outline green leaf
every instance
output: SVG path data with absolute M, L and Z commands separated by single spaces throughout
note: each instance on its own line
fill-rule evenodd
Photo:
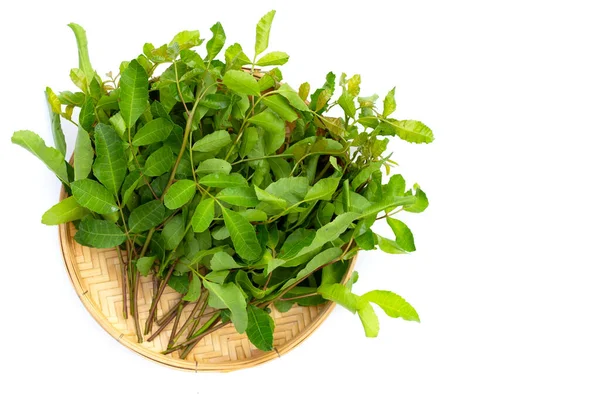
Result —
M 133 127 L 135 123 L 144 112 L 147 106 L 148 98 L 148 76 L 144 68 L 139 64 L 137 60 L 132 60 L 125 69 L 121 75 L 120 84 L 120 109 L 123 117 L 128 128 Z
M 91 97 L 87 97 L 85 102 L 79 113 L 79 124 L 83 129 L 87 131 L 91 131 L 96 118 L 94 101 Z
M 219 284 L 223 284 L 225 280 L 229 274 L 229 271 L 211 271 L 204 277 L 211 282 L 213 282 Z M 214 297 L 215 296 L 209 296 L 209 302 L 213 301 L 214 302 L 215 302 Z M 220 308 L 226 308 L 224 305 Z
M 231 103 L 231 97 L 218 93 L 213 94 L 209 94 L 205 96 L 201 101 L 200 99 L 199 105 L 211 109 L 215 110 L 226 109 Z
M 238 333 L 242 333 L 245 332 L 248 325 L 248 316 L 246 310 L 246 303 L 243 292 L 238 286 L 231 282 L 223 285 L 204 280 L 204 284 L 210 294 L 209 299 L 209 306 L 213 307 L 216 305 L 223 305 L 231 311 L 231 319 Z M 223 307 L 214 307 L 218 309 Z
M 61 104 L 59 99 L 50 87 L 46 87 L 46 98 L 48 103 L 52 130 L 54 142 L 57 150 L 61 152 L 64 156 L 66 153 L 66 146 L 65 137 L 61 125 L 60 117 L 61 111 Z
M 200 263 L 204 258 L 208 256 L 213 255 L 221 251 L 228 250 L 230 246 L 216 246 L 218 247 L 214 247 L 207 249 L 198 251 L 196 254 L 194 254 L 189 263 L 189 265 L 194 265 Z M 210 233 L 206 231 L 206 233 L 210 238 Z
M 354 178 L 351 183 L 352 189 L 356 190 L 362 185 L 370 178 L 372 174 L 380 170 L 383 163 L 382 160 L 378 162 L 373 162 L 369 165 L 362 169 Z
M 125 122 L 120 112 L 110 117 L 109 121 L 111 125 L 115 130 L 121 139 L 126 140 L 125 135 L 126 130 L 127 128 L 125 124 Z
M 338 100 L 338 104 L 341 106 L 344 111 L 345 115 L 349 117 L 354 118 L 354 117 L 356 113 L 356 106 L 354 100 L 354 98 L 348 91 L 344 90 L 341 96 L 340 96 Z
M 401 248 L 407 252 L 412 252 L 416 250 L 414 243 L 414 238 L 412 233 L 408 226 L 402 222 L 396 219 L 387 216 L 386 220 L 388 224 L 392 229 L 396 238 L 396 242 Z
M 144 167 L 144 175 L 149 176 L 160 176 L 170 171 L 173 167 L 175 163 L 176 158 L 172 151 L 169 147 L 165 145 L 160 148 L 151 154 L 146 160 Z
M 415 309 L 400 296 L 390 291 L 378 290 L 374 290 L 362 295 L 361 298 L 368 301 L 376 304 L 383 309 L 386 314 L 391 317 L 396 318 L 400 317 L 408 321 L 413 321 L 420 322 L 420 319 Z
M 152 200 L 134 209 L 131 213 L 128 220 L 128 226 L 131 233 L 141 233 L 157 226 L 162 222 L 165 216 L 165 208 L 159 200 Z
M 262 189 L 255 185 L 254 189 L 258 200 L 265 203 L 282 210 L 286 209 L 288 202 L 284 199 L 274 195 Z
M 283 178 L 276 181 L 269 185 L 266 189 L 267 192 L 273 195 L 284 199 L 291 204 L 295 204 L 303 201 L 307 195 L 309 187 L 307 177 L 289 177 L 287 178 Z
M 207 60 L 213 60 L 217 56 L 223 47 L 226 40 L 226 36 L 223 28 L 220 22 L 216 22 L 210 29 L 213 34 L 212 38 L 208 41 L 206 45 L 207 53 Z
M 187 293 L 183 298 L 184 301 L 193 302 L 197 301 L 199 299 L 201 292 L 201 282 L 199 277 L 194 273 L 193 272 L 192 276 Z
M 310 84 L 307 82 L 305 82 L 300 85 L 298 92 L 299 97 L 304 101 L 306 101 L 309 93 L 310 91 Z
M 213 271 L 228 270 L 235 269 L 244 268 L 244 266 L 237 263 L 228 253 L 222 251 L 215 253 L 210 262 L 210 266 Z
M 393 119 L 383 119 L 384 125 L 383 123 L 384 128 L 389 130 L 402 139 L 411 143 L 429 143 L 433 142 L 434 138 L 432 131 L 426 125 L 419 121 L 413 120 L 404 120 L 400 121 Z
M 248 183 L 246 179 L 241 175 L 236 173 L 234 174 L 214 173 L 200 178 L 198 182 L 203 185 L 210 187 L 222 188 L 231 187 L 247 187 Z
M 221 206 L 226 227 L 229 230 L 234 247 L 238 255 L 242 258 L 249 261 L 253 261 L 259 258 L 262 254 L 262 250 L 253 227 L 243 216 L 236 212 Z
M 250 222 L 263 222 L 267 220 L 268 218 L 267 214 L 264 211 L 255 209 L 245 209 L 247 210 L 239 211 L 239 214 L 243 216 L 245 218 Z
M 119 210 L 118 209 L 113 196 L 107 189 L 98 182 L 88 179 L 84 179 L 73 182 L 71 185 L 73 195 L 80 205 L 87 208 L 92 211 L 102 214 L 112 213 Z
M 364 211 L 369 208 L 372 204 L 365 198 L 356 192 L 350 191 L 348 194 L 348 205 L 344 204 L 341 197 L 339 197 L 335 200 L 336 214 L 342 214 L 346 209 L 351 212 L 355 212 L 359 213 Z
M 103 124 L 97 124 L 95 130 L 96 158 L 93 165 L 93 172 L 96 178 L 110 191 L 117 196 L 120 187 L 127 173 L 127 166 L 123 143 L 115 131 L 111 126 Z
M 59 100 L 62 104 L 81 107 L 85 100 L 85 94 L 81 92 L 74 93 L 69 91 L 58 92 L 60 93 L 57 96 Z
M 274 329 L 275 325 L 273 320 L 267 312 L 253 305 L 249 305 L 247 310 L 248 316 L 248 325 L 246 333 L 250 342 L 260 350 L 265 351 L 269 351 L 273 350 Z
M 276 94 L 263 98 L 262 103 L 264 104 L 274 112 L 288 122 L 292 122 L 298 119 L 298 115 L 283 96 Z
M 212 198 L 208 198 L 201 201 L 196 208 L 193 216 L 191 220 L 192 227 L 195 232 L 202 232 L 208 229 L 214 218 L 214 201 Z
M 305 102 L 302 99 L 298 93 L 291 86 L 284 82 L 277 90 L 277 92 L 287 99 L 293 107 L 301 111 L 309 111 L 309 109 Z
M 269 155 L 275 153 L 285 141 L 285 124 L 276 114 L 269 110 L 265 110 L 260 113 L 250 118 L 249 122 L 261 127 L 265 130 L 264 140 L 265 142 L 265 155 Z
M 231 141 L 229 133 L 225 130 L 221 130 L 208 134 L 203 137 L 195 143 L 192 148 L 193 151 L 202 152 L 212 152 L 217 151 L 224 147 L 228 145 Z
M 216 197 L 218 199 L 226 202 L 232 205 L 247 207 L 254 207 L 258 205 L 259 201 L 256 196 L 254 189 L 249 187 L 232 187 L 228 188 L 225 188 L 218 193 Z
M 187 276 L 188 275 L 172 275 L 169 279 L 168 284 L 170 287 L 176 291 L 181 294 L 185 294 L 188 292 L 190 284 L 189 280 Z
M 353 313 L 355 313 L 358 311 L 358 307 L 359 297 L 352 293 L 349 288 L 344 285 L 337 283 L 332 284 L 321 285 L 318 289 L 318 293 L 325 299 L 333 301 L 347 309 Z
M 125 242 L 126 236 L 116 224 L 105 220 L 99 220 L 88 218 L 86 218 L 81 220 L 74 238 L 79 243 L 87 247 L 102 248 L 113 248 Z
M 388 92 L 388 93 L 384 99 L 384 107 L 383 112 L 382 114 L 384 118 L 386 118 L 396 110 L 395 91 L 395 87 Z
M 74 181 L 87 178 L 91 171 L 94 158 L 94 152 L 88 132 L 79 127 L 78 130 L 75 146 L 73 157 L 74 175 Z
M 162 231 L 161 235 L 164 240 L 165 250 L 174 250 L 179 244 L 185 235 L 185 223 L 182 215 L 178 214 L 166 223 Z
M 243 71 L 237 70 L 230 70 L 225 73 L 222 80 L 223 84 L 231 90 L 235 92 L 243 95 L 247 95 L 260 96 L 260 89 L 258 83 L 254 77 L 248 73 Z
M 89 58 L 88 49 L 88 45 L 86 33 L 84 29 L 80 25 L 73 23 L 67 24 L 72 30 L 75 35 L 77 43 L 78 51 L 79 65 L 79 69 L 83 71 L 86 77 L 88 83 L 91 82 L 95 75 L 95 71 L 93 69 Z
M 375 235 L 380 249 L 381 250 L 386 253 L 391 254 L 406 254 L 407 252 L 399 246 L 396 242 L 381 236 L 377 235 Z
M 380 202 L 376 203 L 364 210 L 361 214 L 361 218 L 365 218 L 370 216 L 375 215 L 384 210 L 389 209 L 393 209 L 399 206 L 405 206 L 411 205 L 415 203 L 416 197 L 414 196 L 403 196 L 399 197 L 391 197 L 385 198 Z M 406 211 L 406 207 L 404 208 Z
M 281 158 L 269 158 L 267 160 L 269 164 L 271 170 L 277 179 L 282 179 L 291 176 L 291 168 L 289 162 Z
M 174 126 L 173 122 L 165 118 L 157 118 L 147 123 L 140 129 L 132 140 L 132 144 L 135 146 L 143 146 L 166 140 L 169 136 Z
M 200 34 L 198 30 L 189 31 L 185 30 L 175 35 L 175 36 L 169 44 L 169 47 L 171 47 L 176 43 L 179 50 L 186 50 L 201 44 L 203 40 L 200 38 Z
M 79 204 L 75 198 L 71 196 L 59 202 L 44 213 L 42 217 L 42 223 L 46 225 L 57 225 L 81 219 L 90 212 Z
M 369 230 L 358 236 L 354 238 L 358 246 L 363 250 L 371 250 L 375 249 L 376 241 L 377 239 L 374 233 L 369 229 Z
M 304 201 L 326 200 L 327 201 L 331 200 L 333 194 L 336 191 L 339 184 L 339 178 L 325 178 L 320 180 L 313 186 L 309 189 Z
M 342 250 L 339 248 L 333 247 L 335 248 L 330 248 L 321 252 L 311 259 L 303 269 L 299 271 L 296 277 L 287 281 L 281 288 L 283 290 L 291 286 L 295 283 L 303 279 L 307 276 L 311 274 L 322 266 L 336 259 L 342 254 Z
M 305 247 L 309 246 L 315 238 L 316 233 L 315 231 L 302 228 L 295 230 L 287 237 L 280 250 L 279 257 L 284 260 L 289 260 L 297 256 L 298 253 Z
M 338 258 L 343 252 L 342 249 L 336 247 L 332 247 L 321 252 L 311 259 L 307 264 L 304 270 L 301 270 L 297 277 L 301 277 L 301 275 L 305 270 L 305 276 L 314 271 L 322 266 L 331 262 Z
M 360 90 L 361 76 L 358 74 L 354 74 L 347 82 L 348 92 L 354 97 L 358 96 L 359 92 L 360 94 Z
M 69 183 L 66 164 L 63 154 L 59 151 L 51 147 L 47 147 L 43 139 L 33 132 L 28 130 L 22 130 L 20 131 L 16 131 L 13 135 L 11 141 L 27 150 L 40 160 L 62 181 L 67 184 Z
M 289 55 L 284 52 L 277 51 L 271 52 L 266 54 L 257 61 L 255 65 L 262 66 L 275 66 L 284 65 L 289 59 Z
M 230 237 L 230 234 L 228 230 L 225 226 L 221 225 L 212 229 L 211 232 L 212 237 L 216 240 L 224 240 Z
M 369 302 L 359 300 L 359 304 L 358 313 L 366 335 L 368 337 L 377 337 L 379 330 L 379 321 L 377 316 L 375 313 L 373 308 Z
M 199 174 L 205 174 L 218 173 L 229 174 L 232 168 L 231 164 L 223 159 L 216 158 L 212 158 L 201 162 L 196 171 Z
M 408 212 L 417 213 L 423 212 L 427 208 L 429 204 L 428 199 L 425 193 L 421 190 L 419 186 L 415 184 L 414 186 L 415 192 L 415 197 L 416 201 L 415 202 L 404 207 L 404 210 Z
M 267 49 L 269 41 L 270 31 L 273 19 L 275 15 L 275 10 L 270 11 L 261 18 L 256 27 L 255 53 L 255 57 L 262 53 Z
M 144 276 L 148 276 L 149 273 L 157 257 L 153 256 L 149 256 L 147 257 L 142 257 L 136 260 L 135 263 L 137 269 L 143 277 Z
M 271 293 L 279 287 L 275 285 L 270 287 L 265 290 L 258 289 L 251 281 L 246 271 L 238 270 L 235 277 L 235 281 L 238 285 L 238 286 L 257 299 L 263 299 L 266 295 Z
M 227 69 L 233 69 L 235 70 L 240 68 L 245 65 L 251 64 L 252 63 L 248 56 L 243 52 L 242 47 L 237 43 L 235 43 L 226 49 L 225 56 Z
M 340 283 L 348 270 L 348 263 L 344 262 L 336 262 L 325 266 L 322 270 L 321 285 L 325 285 L 329 284 Z
M 196 185 L 194 181 L 185 179 L 176 182 L 169 188 L 164 198 L 165 206 L 169 209 L 174 210 L 180 208 L 192 199 L 196 191 Z
M 388 199 L 392 199 L 396 197 L 400 197 L 404 195 L 406 191 L 406 187 L 404 178 L 400 174 L 396 174 L 392 176 L 388 182 L 383 188 L 383 193 L 384 197 Z
M 239 152 L 240 157 L 245 157 L 250 154 L 256 145 L 259 137 L 258 133 L 258 129 L 254 127 L 247 127 L 244 132 L 244 134 L 242 137 L 242 141 L 241 146 Z
M 317 230 L 315 237 L 311 244 L 300 251 L 298 255 L 303 255 L 321 247 L 325 244 L 338 238 L 341 234 L 345 232 L 353 221 L 361 216 L 359 213 L 348 212 L 337 216 L 334 220 Z
M 85 74 L 81 69 L 77 68 L 71 68 L 69 76 L 73 83 L 80 89 L 87 94 L 89 91 L 88 85 L 88 81 Z
M 121 194 L 122 198 L 121 203 L 125 205 L 128 205 L 133 197 L 135 190 L 139 188 L 140 182 L 143 177 L 139 170 L 135 170 L 126 176 L 126 177 L 121 188 Z
M 282 301 L 276 300 L 274 303 L 275 308 L 281 313 L 285 313 L 289 311 L 293 306 L 294 305 L 293 301 Z

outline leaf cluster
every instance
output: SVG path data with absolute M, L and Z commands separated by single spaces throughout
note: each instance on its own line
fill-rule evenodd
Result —
M 210 27 L 211 37 L 206 43 L 198 31 L 181 31 L 166 45 L 145 44 L 139 57 L 121 63 L 118 74 L 101 78 L 91 66 L 84 29 L 71 23 L 79 49 L 79 66 L 69 73 L 78 90 L 56 93 L 46 88 L 55 148 L 49 147 L 33 131 L 15 131 L 12 141 L 33 153 L 61 180 L 70 196 L 45 212 L 41 222 L 52 225 L 74 222 L 77 228 L 75 240 L 86 247 L 117 248 L 126 253 L 125 272 L 130 289 L 137 285 L 136 275 L 150 275 L 182 294 L 182 304 L 207 305 L 221 311 L 208 322 L 232 322 L 239 333 L 246 332 L 254 345 L 261 350 L 272 350 L 274 325 L 270 306 L 284 312 L 296 303 L 305 306 L 332 300 L 359 314 L 367 336 L 377 336 L 379 325 L 371 304 L 378 305 L 390 316 L 418 322 L 417 312 L 395 293 L 377 290 L 358 296 L 350 292 L 356 273 L 347 281 L 349 262 L 361 250 L 379 249 L 396 255 L 416 250 L 411 230 L 393 215 L 400 211 L 418 213 L 427 209 L 428 198 L 419 186 L 408 187 L 399 173 L 383 179 L 395 164 L 386 152 L 388 141 L 395 137 L 414 143 L 429 143 L 434 139 L 431 130 L 419 121 L 390 118 L 396 108 L 395 89 L 389 90 L 380 108 L 377 95 L 360 96 L 361 77 L 328 74 L 323 85 L 312 90 L 307 82 L 297 90 L 284 81 L 280 68 L 290 57 L 282 51 L 267 51 L 274 10 L 259 20 L 252 60 L 237 42 L 225 48 L 226 36 L 220 22 Z M 65 160 L 67 150 L 60 120 L 69 121 L 79 127 L 71 164 Z M 375 221 L 384 217 L 394 233 L 393 239 L 380 236 L 371 229 Z M 328 112 L 337 106 L 344 117 L 331 117 Z M 187 336 L 192 339 L 210 327 L 205 326 Z

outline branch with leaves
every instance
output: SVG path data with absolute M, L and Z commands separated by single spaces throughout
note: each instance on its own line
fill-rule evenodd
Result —
M 169 323 L 175 324 L 166 353 L 180 351 L 183 358 L 203 336 L 230 322 L 260 350 L 273 350 L 274 321 L 269 314 L 272 306 L 284 313 L 295 304 L 306 307 L 332 300 L 359 315 L 367 336 L 377 336 L 380 324 L 371 304 L 379 305 L 388 316 L 418 322 L 417 312 L 400 295 L 378 289 L 358 296 L 351 289 L 358 276 L 355 271 L 348 282 L 342 282 L 357 251 L 380 249 L 393 255 L 415 251 L 413 234 L 401 220 L 391 217 L 400 211 L 419 213 L 428 207 L 428 198 L 418 185 L 407 187 L 401 174 L 392 174 L 384 184 L 384 177 L 395 164 L 385 152 L 390 139 L 396 137 L 412 143 L 429 143 L 434 140 L 431 130 L 419 121 L 390 118 L 396 108 L 394 88 L 385 97 L 380 109 L 377 96 L 359 97 L 361 77 L 341 75 L 337 85 L 342 93 L 333 101 L 337 77 L 329 72 L 324 85 L 311 92 L 308 82 L 296 90 L 284 81 L 279 67 L 290 59 L 286 52 L 266 52 L 275 11 L 263 16 L 256 27 L 255 53 L 251 61 L 237 42 L 225 49 L 224 61 L 216 58 L 225 46 L 226 34 L 220 23 L 214 24 L 204 52 L 193 50 L 203 43 L 198 31 L 184 31 L 159 48 L 147 42 L 138 58 L 121 63 L 118 74 L 102 81 L 90 62 L 85 31 L 77 24 L 69 24 L 76 36 L 80 65 L 69 73 L 78 90 L 56 93 L 46 88 L 55 148 L 49 147 L 33 131 L 15 131 L 12 141 L 34 154 L 61 180 L 69 196 L 48 210 L 41 219 L 45 225 L 74 223 L 77 229 L 75 240 L 86 247 L 119 249 L 124 288 L 123 314 L 134 318 L 139 341 L 154 339 Z M 155 291 L 149 317 L 143 331 L 138 318 L 137 295 L 140 277 L 152 275 Z M 167 286 L 182 294 L 180 302 L 160 319 L 156 319 L 156 307 Z M 66 120 L 78 127 L 72 163 L 66 162 L 67 147 L 60 120 Z M 371 229 L 376 220 L 385 218 L 395 236 L 391 239 L 380 236 Z M 343 118 L 326 115 L 333 107 L 340 107 Z M 182 321 L 182 311 L 191 306 L 190 317 Z M 153 75 L 160 64 L 167 64 L 164 73 Z

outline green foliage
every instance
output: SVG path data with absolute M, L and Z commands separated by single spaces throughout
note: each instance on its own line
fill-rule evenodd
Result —
M 99 183 L 93 180 L 87 179 L 84 179 L 73 182 L 71 185 L 73 196 L 79 205 L 99 214 L 108 214 L 117 211 L 118 208 L 109 190 Z
M 253 305 L 249 305 L 247 310 L 248 314 L 248 326 L 246 332 L 250 340 L 259 350 L 266 351 L 271 351 L 273 348 L 273 336 L 275 324 L 273 320 L 267 312 Z
M 48 225 L 57 225 L 81 219 L 89 213 L 87 209 L 83 207 L 76 201 L 75 197 L 71 196 L 59 202 L 43 214 L 42 219 L 42 223 Z
M 73 156 L 74 180 L 78 180 L 87 178 L 91 172 L 94 159 L 94 152 L 88 132 L 79 127 L 75 144 L 75 148 Z
M 43 214 L 42 223 L 49 225 L 74 222 L 77 229 L 75 240 L 85 246 L 127 250 L 125 277 L 131 291 L 136 274 L 150 275 L 179 292 L 184 301 L 197 304 L 207 298 L 208 305 L 219 310 L 210 321 L 231 321 L 239 333 L 245 332 L 257 349 L 272 351 L 274 323 L 269 313 L 270 304 L 283 313 L 295 305 L 314 305 L 331 300 L 358 314 L 367 336 L 377 336 L 380 326 L 372 304 L 376 304 L 389 316 L 419 322 L 417 311 L 401 297 L 389 291 L 375 290 L 360 296 L 351 291 L 357 274 L 345 283 L 350 261 L 360 249 L 402 254 L 415 251 L 414 237 L 408 226 L 392 215 L 402 211 L 421 213 L 428 207 L 428 198 L 419 185 L 408 186 L 400 174 L 389 174 L 395 165 L 386 146 L 395 137 L 414 143 L 431 143 L 434 138 L 430 129 L 419 121 L 393 119 L 396 106 L 394 87 L 380 103 L 378 95 L 360 96 L 361 76 L 327 74 L 324 84 L 311 92 L 308 82 L 295 89 L 286 82 L 279 67 L 290 61 L 287 52 L 267 50 L 275 11 L 267 12 L 257 24 L 253 58 L 249 58 L 238 43 L 226 46 L 226 34 L 220 22 L 212 25 L 204 54 L 199 30 L 185 30 L 163 45 L 144 44 L 142 55 L 120 64 L 119 73 L 102 79 L 91 66 L 85 30 L 73 23 L 80 64 L 69 73 L 78 90 L 58 92 L 45 89 L 55 148 L 46 146 L 43 139 L 31 131 L 15 131 L 12 141 L 34 154 L 61 180 L 70 195 Z M 72 168 L 66 161 L 66 143 L 61 126 L 61 118 L 78 125 Z M 393 231 L 393 239 L 374 234 L 375 220 L 384 218 Z M 328 114 L 337 106 L 339 118 Z M 79 119 L 72 118 L 77 107 Z

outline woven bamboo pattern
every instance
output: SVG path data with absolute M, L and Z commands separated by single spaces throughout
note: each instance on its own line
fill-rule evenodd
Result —
M 112 336 L 125 346 L 147 358 L 171 367 L 193 371 L 229 371 L 254 366 L 276 358 L 295 347 L 310 335 L 332 311 L 334 304 L 330 302 L 318 306 L 308 307 L 295 306 L 287 312 L 282 314 L 272 307 L 272 316 L 275 320 L 274 351 L 264 352 L 257 349 L 251 344 L 245 334 L 238 334 L 230 324 L 204 337 L 183 361 L 176 352 L 169 355 L 159 353 L 166 348 L 171 332 L 172 323 L 151 342 L 138 343 L 135 333 L 134 321 L 131 317 L 124 319 L 122 311 L 122 280 L 119 258 L 116 249 L 96 249 L 80 246 L 73 238 L 76 228 L 70 223 L 59 226 L 59 236 L 67 270 L 74 287 L 83 304 L 100 325 Z M 141 327 L 143 327 L 148 316 L 153 294 L 153 283 L 150 277 L 142 277 L 139 288 L 138 303 Z M 156 311 L 159 318 L 174 306 L 182 296 L 167 286 Z M 191 305 L 184 309 L 181 320 L 187 319 L 192 309 Z M 353 268 L 355 260 L 353 260 L 349 273 Z M 208 315 L 201 322 L 208 320 Z

